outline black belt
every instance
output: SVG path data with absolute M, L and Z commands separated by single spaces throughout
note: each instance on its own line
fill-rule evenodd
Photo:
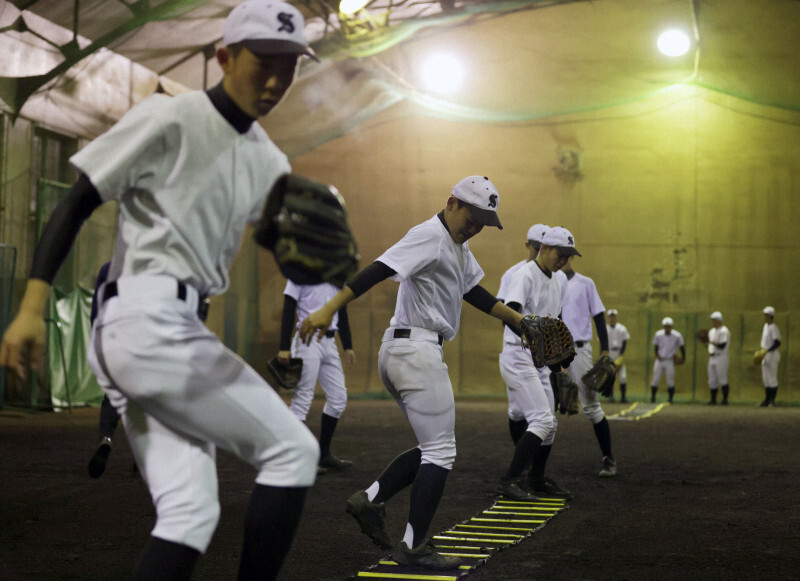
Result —
M 336 334 L 336 330 L 330 330 L 326 332 L 325 332 L 324 336 L 327 338 L 334 338 Z
M 411 335 L 411 329 L 403 328 L 396 328 L 393 333 L 394 338 L 403 338 L 410 339 Z M 440 334 L 438 334 L 438 343 L 441 347 L 443 344 L 443 336 Z
M 111 281 L 106 284 L 103 292 L 102 303 L 118 295 L 117 281 Z M 207 318 L 210 300 L 208 298 L 200 297 L 198 301 L 198 307 L 197 312 L 199 317 L 203 322 Z M 177 281 L 177 297 L 179 300 L 186 301 L 187 295 L 187 288 L 184 282 Z
M 580 348 L 584 346 L 587 342 L 588 341 L 576 341 L 575 344 L 577 348 Z

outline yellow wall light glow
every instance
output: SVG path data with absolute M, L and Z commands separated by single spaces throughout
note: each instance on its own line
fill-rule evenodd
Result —
M 691 43 L 689 37 L 682 31 L 673 29 L 663 32 L 659 37 L 657 43 L 658 49 L 664 54 L 671 57 L 681 56 L 689 50 Z
M 442 53 L 429 55 L 423 63 L 421 68 L 420 77 L 424 88 L 432 92 L 443 94 L 450 94 L 460 89 L 464 79 L 465 73 L 464 66 L 460 59 L 450 54 Z

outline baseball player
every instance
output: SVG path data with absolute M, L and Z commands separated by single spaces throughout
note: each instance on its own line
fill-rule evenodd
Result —
M 709 330 L 707 345 L 709 356 L 707 369 L 711 398 L 707 405 L 716 405 L 718 392 L 721 385 L 723 398 L 721 404 L 728 405 L 729 388 L 728 379 L 730 333 L 728 329 L 723 323 L 723 317 L 720 311 L 715 311 L 710 316 L 712 326 Z
M 522 266 L 531 261 L 536 259 L 541 247 L 541 239 L 549 226 L 542 224 L 535 224 L 528 229 L 525 245 L 528 255 L 526 259 L 517 263 L 512 266 L 502 275 L 497 297 L 501 301 L 505 303 L 505 300 L 510 283 L 513 276 Z M 527 429 L 528 423 L 524 415 L 517 405 L 515 400 L 509 391 L 509 406 L 508 410 L 509 418 L 509 429 L 512 440 L 515 445 Z M 504 324 L 504 331 L 507 329 Z
M 440 554 L 426 536 L 456 456 L 454 398 L 442 347 L 444 340 L 453 340 L 459 328 L 462 300 L 481 310 L 517 327 L 523 316 L 506 306 L 478 284 L 484 274 L 470 250 L 468 241 L 486 226 L 502 227 L 498 215 L 499 195 L 493 183 L 486 177 L 468 176 L 455 185 L 443 211 L 408 231 L 406 235 L 347 283 L 333 298 L 303 321 L 300 331 L 302 339 L 310 342 L 316 334 L 324 334 L 332 323 L 334 313 L 388 277 L 400 282 L 394 315 L 384 335 L 378 357 L 379 373 L 386 388 L 395 399 L 418 439 L 419 445 L 398 455 L 367 489 L 356 492 L 347 501 L 347 510 L 376 544 L 387 549 L 394 546 L 393 557 L 400 565 L 449 570 L 459 565 L 460 558 Z M 385 502 L 410 485 L 411 490 L 408 522 L 401 542 L 395 546 L 384 527 Z
M 651 384 L 651 403 L 655 403 L 661 376 L 665 375 L 668 388 L 669 403 L 673 403 L 675 388 L 675 363 L 682 363 L 685 359 L 685 347 L 682 335 L 673 328 L 674 323 L 671 317 L 665 317 L 662 321 L 663 329 L 657 331 L 653 340 L 655 359 Z M 680 349 L 680 355 L 676 354 Z
M 92 333 L 90 360 L 99 382 L 120 414 L 132 451 L 155 505 L 156 523 L 135 570 L 135 580 L 189 580 L 198 556 L 207 549 L 220 516 L 215 456 L 217 447 L 229 451 L 256 468 L 255 484 L 246 514 L 238 579 L 275 579 L 293 540 L 308 489 L 315 481 L 319 447 L 313 435 L 257 372 L 231 351 L 203 324 L 198 313 L 203 297 L 223 293 L 229 285 L 229 269 L 239 247 L 246 224 L 257 221 L 274 182 L 291 169 L 287 158 L 271 141 L 258 121 L 279 103 L 294 80 L 301 55 L 312 55 L 305 35 L 303 15 L 292 5 L 276 0 L 246 0 L 231 11 L 224 24 L 222 45 L 215 54 L 224 74 L 216 88 L 169 97 L 155 93 L 130 110 L 114 127 L 71 157 L 81 177 L 51 215 L 34 254 L 30 276 L 18 315 L 6 331 L 0 352 L 1 365 L 20 370 L 38 364 L 45 335 L 43 313 L 54 277 L 86 218 L 105 201 L 117 200 L 119 211 L 118 239 Z
M 575 272 L 573 265 L 576 255 L 572 255 L 562 269 L 559 276 L 566 288 L 564 303 L 562 305 L 562 316 L 575 341 L 576 357 L 568 369 L 573 380 L 579 387 L 579 397 L 584 414 L 591 421 L 602 455 L 602 467 L 598 474 L 602 477 L 613 477 L 617 475 L 617 464 L 613 456 L 610 427 L 599 400 L 597 392 L 585 386 L 581 377 L 593 366 L 592 347 L 592 320 L 595 326 L 602 355 L 609 356 L 609 346 L 605 315 L 605 308 L 600 298 L 594 282 L 591 278 Z
M 319 439 L 320 449 L 319 472 L 344 470 L 352 465 L 351 461 L 340 459 L 330 452 L 331 442 L 339 420 L 346 407 L 347 394 L 342 363 L 335 341 L 335 336 L 338 329 L 344 352 L 344 363 L 349 366 L 355 363 L 355 358 L 346 307 L 334 315 L 332 323 L 322 339 L 307 345 L 300 338 L 298 332 L 291 339 L 297 313 L 297 328 L 308 314 L 318 309 L 340 290 L 332 284 L 299 285 L 289 280 L 285 288 L 278 361 L 288 366 L 291 356 L 304 360 L 301 377 L 293 392 L 290 409 L 299 420 L 305 422 L 312 402 L 316 385 L 318 381 L 326 397 L 326 402 L 322 412 Z
M 775 405 L 775 400 L 778 389 L 778 367 L 780 359 L 780 353 L 778 350 L 781 344 L 781 339 L 780 332 L 774 321 L 775 313 L 775 309 L 771 306 L 767 306 L 762 311 L 765 321 L 762 333 L 760 347 L 765 353 L 761 362 L 762 372 L 762 378 L 765 388 L 765 398 L 759 407 L 771 407 Z
M 630 335 L 626 327 L 618 322 L 618 312 L 615 308 L 607 310 L 608 320 L 606 327 L 609 343 L 609 356 L 613 360 L 617 370 L 615 380 L 619 381 L 620 386 L 621 403 L 629 403 L 626 398 L 627 378 L 626 367 L 624 361 L 624 354 Z M 614 402 L 613 393 L 613 385 L 610 397 L 610 401 Z
M 530 353 L 522 348 L 522 341 L 511 329 L 505 328 L 502 351 L 499 356 L 500 371 L 506 385 L 509 401 L 510 428 L 515 445 L 515 451 L 506 473 L 498 485 L 498 492 L 514 500 L 529 501 L 536 498 L 537 494 L 570 498 L 570 493 L 545 476 L 546 466 L 554 440 L 557 427 L 554 396 L 549 377 L 550 368 L 539 370 L 534 366 Z M 501 290 L 507 305 L 515 311 L 555 318 L 560 316 L 563 291 L 562 286 L 554 275 L 567 261 L 570 256 L 577 253 L 572 235 L 564 227 L 550 228 L 543 225 L 535 225 L 528 232 L 529 241 L 541 240 L 534 259 L 522 264 L 515 270 L 506 290 L 501 280 Z M 530 468 L 526 482 L 526 490 L 520 488 L 517 481 L 528 464 Z

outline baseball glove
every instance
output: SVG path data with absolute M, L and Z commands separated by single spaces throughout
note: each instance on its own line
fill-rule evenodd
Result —
M 673 356 L 673 360 L 675 365 L 680 365 L 684 363 L 684 359 L 680 354 L 676 353 Z
M 520 323 L 520 330 L 524 345 L 530 349 L 535 367 L 540 368 L 560 365 L 564 367 L 569 366 L 576 354 L 573 339 L 566 325 L 560 319 L 548 317 L 541 317 L 534 315 L 526 315 Z
M 767 351 L 764 349 L 759 349 L 754 352 L 754 354 L 753 361 L 754 365 L 760 365 L 766 355 Z
M 303 360 L 300 358 L 290 358 L 288 366 L 281 363 L 276 355 L 267 362 L 267 370 L 277 385 L 273 384 L 273 388 L 281 387 L 288 390 L 293 390 L 297 385 L 301 377 L 303 365 Z
M 709 330 L 707 329 L 700 329 L 696 331 L 695 335 L 698 341 L 699 341 L 705 344 L 708 344 L 709 340 Z
M 551 385 L 554 392 L 556 403 L 556 407 L 561 414 L 573 415 L 578 413 L 579 409 L 578 394 L 578 386 L 572 379 L 567 371 L 560 371 L 551 374 Z
M 356 242 L 350 229 L 343 199 L 335 187 L 311 180 L 295 174 L 286 174 L 278 179 L 269 195 L 259 222 L 255 226 L 253 234 L 256 243 L 270 250 L 274 255 L 279 268 L 283 275 L 297 284 L 316 284 L 328 282 L 340 287 L 357 271 L 359 260 Z
M 603 396 L 608 397 L 611 395 L 613 386 L 615 380 L 616 368 L 609 356 L 602 355 L 595 363 L 582 377 L 583 384 L 590 389 L 597 391 Z

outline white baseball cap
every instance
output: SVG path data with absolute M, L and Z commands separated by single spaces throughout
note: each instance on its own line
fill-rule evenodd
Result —
M 763 309 L 762 313 L 766 315 L 773 316 L 774 318 L 775 313 L 775 309 L 771 306 L 768 306 Z
M 530 241 L 541 243 L 542 238 L 547 230 L 549 229 L 549 226 L 542 224 L 535 224 L 528 229 L 527 236 L 527 240 Z
M 665 326 L 673 326 L 673 319 L 669 317 L 665 317 L 662 321 L 662 325 Z
M 610 316 L 614 315 L 614 316 L 618 315 L 618 311 L 615 309 L 609 309 L 606 313 Z
M 716 311 L 710 315 L 710 319 L 715 320 L 722 322 L 723 318 L 721 312 L 717 311 Z
M 247 0 L 234 8 L 225 19 L 222 42 L 227 46 L 239 43 L 258 56 L 281 54 L 303 54 L 319 62 L 314 52 L 310 47 L 304 29 L 305 24 L 303 15 L 294 5 L 278 0 Z
M 468 204 L 473 217 L 482 224 L 489 226 L 495 226 L 499 229 L 503 229 L 497 213 L 499 205 L 499 193 L 494 184 L 486 177 L 474 175 L 463 179 L 452 188 L 452 196 Z
M 575 247 L 575 240 L 570 231 L 563 227 L 557 226 L 547 230 L 541 240 L 542 244 L 552 247 L 558 248 L 559 252 L 564 254 L 582 256 Z

